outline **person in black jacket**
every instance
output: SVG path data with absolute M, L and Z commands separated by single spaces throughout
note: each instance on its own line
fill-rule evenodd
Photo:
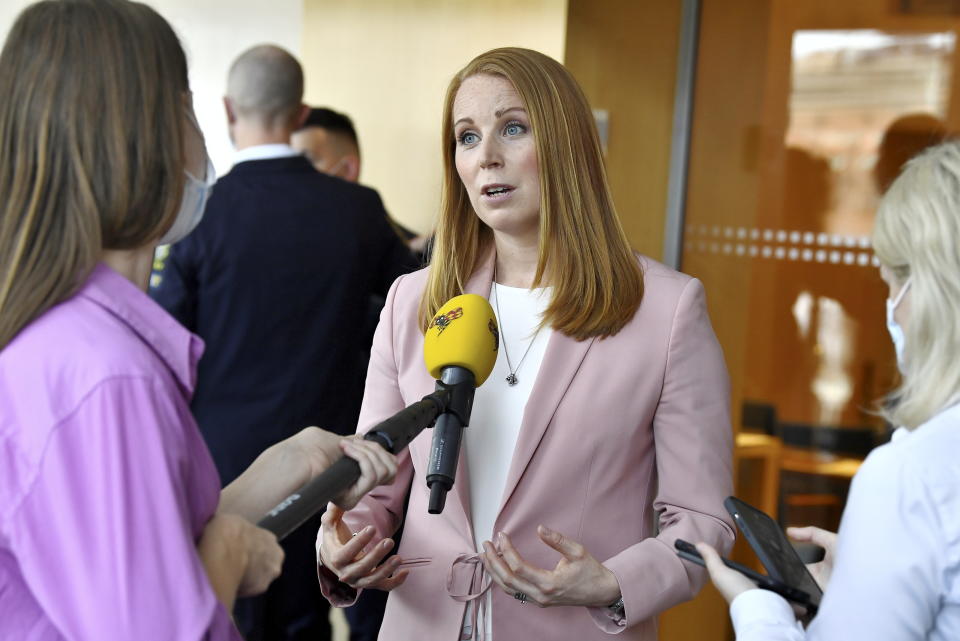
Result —
M 361 170 L 361 156 L 358 136 L 352 120 L 349 116 L 326 107 L 313 107 L 301 126 L 291 137 L 291 145 L 309 159 L 318 171 L 352 182 L 358 182 Z M 390 217 L 391 225 L 418 257 L 424 266 L 429 262 L 428 245 L 433 234 L 420 235 Z
M 419 265 L 392 227 L 377 192 L 321 173 L 289 146 L 291 134 L 307 116 L 308 108 L 302 103 L 303 77 L 299 62 L 283 49 L 264 44 L 244 52 L 230 67 L 225 105 L 231 138 L 237 151 L 235 166 L 216 183 L 201 222 L 193 233 L 170 249 L 152 296 L 177 319 L 206 342 L 191 407 L 225 484 L 230 482 L 268 446 L 291 435 L 308 424 L 345 434 L 355 431 L 365 376 L 363 324 L 371 294 L 385 294 L 395 278 Z M 317 584 L 313 541 L 317 528 L 306 524 L 283 542 L 287 555 L 282 576 L 262 598 L 238 602 L 235 616 L 248 641 L 330 638 L 327 611 Z

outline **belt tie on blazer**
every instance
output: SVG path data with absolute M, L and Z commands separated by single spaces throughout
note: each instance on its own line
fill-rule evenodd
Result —
M 471 616 L 471 636 L 475 639 L 482 639 L 485 633 L 485 627 L 483 615 L 486 608 L 486 600 L 484 596 L 492 584 L 492 578 L 485 572 L 481 553 L 460 554 L 453 562 L 448 575 L 446 588 L 449 596 L 458 602 L 467 603 L 474 600 Z M 461 640 L 465 641 L 472 638 L 461 633 Z M 478 619 L 483 628 L 478 630 Z

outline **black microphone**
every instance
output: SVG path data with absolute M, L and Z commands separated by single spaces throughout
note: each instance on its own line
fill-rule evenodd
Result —
M 437 388 L 442 389 L 446 386 L 453 391 L 451 402 L 444 413 L 440 415 L 435 424 L 426 476 L 426 482 L 430 490 L 428 513 L 438 514 L 443 511 L 446 495 L 452 488 L 455 480 L 463 428 L 468 425 L 475 391 L 475 376 L 468 370 L 461 367 L 449 366 L 442 371 L 441 380 L 437 382 Z

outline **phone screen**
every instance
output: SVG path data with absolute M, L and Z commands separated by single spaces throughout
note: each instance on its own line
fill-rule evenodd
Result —
M 763 512 L 732 496 L 724 501 L 725 506 L 766 569 L 769 575 L 788 585 L 808 593 L 813 604 L 818 606 L 823 592 L 805 566 L 778 523 Z

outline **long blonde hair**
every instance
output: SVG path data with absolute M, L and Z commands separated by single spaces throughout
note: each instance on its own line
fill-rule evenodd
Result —
M 22 328 L 52 306 L 69 297 L 81 285 L 105 249 L 134 249 L 156 239 L 173 223 L 184 184 L 183 112 L 188 86 L 186 60 L 178 40 L 169 25 L 148 6 L 123 0 L 47 0 L 24 9 L 9 32 L 0 57 L 0 350 L 7 346 Z
M 902 384 L 890 396 L 885 416 L 892 424 L 915 428 L 946 407 L 960 400 L 960 369 L 957 365 L 957 356 L 960 352 L 960 143 L 954 141 L 932 147 L 911 160 L 883 197 L 878 212 L 873 241 L 876 255 L 901 283 L 910 280 L 908 320 L 905 324 L 904 373 Z
M 518 48 L 500 48 L 481 54 L 455 75 L 448 88 L 444 104 L 442 135 L 444 169 L 441 206 L 428 282 L 420 306 L 420 319 L 424 330 L 437 310 L 450 298 L 463 292 L 465 283 L 492 242 L 492 231 L 477 218 L 454 165 L 455 141 L 452 112 L 454 99 L 464 79 L 480 74 L 498 75 L 511 82 L 525 105 L 536 142 L 540 181 L 539 257 L 533 287 L 546 283 L 553 286 L 553 297 L 542 322 L 578 340 L 615 335 L 633 316 L 643 296 L 643 275 L 616 214 L 608 185 L 597 132 L 587 100 L 571 74 L 558 62 L 539 52 Z

